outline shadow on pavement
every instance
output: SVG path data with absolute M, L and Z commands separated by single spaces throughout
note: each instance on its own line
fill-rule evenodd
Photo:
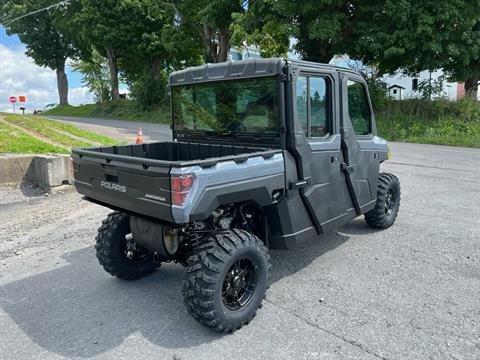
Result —
M 339 228 L 338 229 L 339 232 L 346 235 L 366 235 L 378 232 L 380 232 L 383 230 L 373 228 L 367 225 L 363 217 L 363 216 L 355 219 L 346 224 Z
M 138 332 L 150 342 L 168 348 L 186 348 L 220 339 L 222 335 L 212 332 L 200 325 L 190 317 L 183 305 L 181 293 L 181 283 L 183 276 L 183 269 L 180 265 L 170 264 L 163 265 L 156 273 L 147 278 L 132 282 L 121 281 L 110 276 L 102 270 L 95 258 L 94 249 L 90 247 L 66 254 L 64 258 L 69 264 L 52 270 L 7 284 L 0 287 L 0 305 L 22 330 L 28 336 L 37 344 L 48 351 L 68 357 L 91 357 L 105 352 L 118 346 L 128 337 Z M 336 232 L 330 232 L 295 250 L 289 251 L 272 251 L 273 264 L 271 282 L 275 282 L 304 268 L 327 252 L 343 244 L 349 237 Z M 366 226 L 353 223 L 353 229 Z

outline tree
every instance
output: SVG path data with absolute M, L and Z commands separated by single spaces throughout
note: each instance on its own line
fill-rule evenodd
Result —
M 457 27 L 455 31 L 455 46 L 449 47 L 450 51 L 448 64 L 444 66 L 452 79 L 465 82 L 465 90 L 467 96 L 477 100 L 478 91 L 478 87 L 480 80 L 480 11 L 478 3 L 466 2 L 463 9 L 465 15 L 462 19 L 458 19 Z
M 356 40 L 353 46 L 352 54 L 366 62 L 373 62 L 377 63 L 382 73 L 393 72 L 401 68 L 410 73 L 417 73 L 424 70 L 444 69 L 452 80 L 459 81 L 465 81 L 467 94 L 475 98 L 480 76 L 480 64 L 479 60 L 480 44 L 480 14 L 478 2 L 474 0 L 428 0 L 424 1 L 388 1 L 374 5 L 362 5 L 364 11 L 370 12 L 373 26 L 369 28 L 365 26 L 355 26 L 354 31 Z
M 252 26 L 246 26 L 251 34 L 257 34 L 256 38 L 264 39 L 268 43 L 276 43 L 283 50 L 286 46 L 286 39 L 293 36 L 297 41 L 294 47 L 303 59 L 313 61 L 327 63 L 337 54 L 342 54 L 345 47 L 345 42 L 351 42 L 353 38 L 352 28 L 354 20 L 351 2 L 338 0 L 265 0 L 260 2 L 250 2 L 243 23 L 252 25 L 257 29 L 252 30 Z M 277 41 L 269 41 L 265 33 L 271 34 L 269 36 Z M 257 40 L 256 43 L 262 44 Z
M 230 29 L 232 34 L 231 39 L 231 43 L 238 47 L 249 45 L 256 46 L 260 51 L 261 57 L 272 57 L 287 56 L 290 45 L 290 37 L 295 33 L 291 23 L 281 22 L 276 15 L 270 12 L 270 3 L 263 1 L 250 1 L 249 3 L 242 6 L 242 11 L 232 14 L 233 23 L 231 24 Z
M 97 51 L 108 59 L 108 64 L 110 73 L 111 93 L 111 98 L 114 100 L 119 99 L 119 75 L 118 62 L 122 55 L 122 51 L 128 43 L 132 24 L 128 6 L 129 1 L 107 0 L 81 0 L 81 10 L 75 15 L 74 24 L 79 27 L 81 36 L 83 41 L 92 45 Z M 135 26 L 142 27 L 141 23 Z
M 212 63 L 222 62 L 227 60 L 231 44 L 231 33 L 230 28 L 233 22 L 232 15 L 244 11 L 244 8 L 241 0 L 179 0 L 176 6 L 178 13 L 177 15 L 184 23 L 189 25 L 197 34 L 202 44 L 204 61 Z
M 336 55 L 348 54 L 351 58 L 360 59 L 365 63 L 377 65 L 380 73 L 394 72 L 399 69 L 412 73 L 443 68 L 455 80 L 465 81 L 467 93 L 475 98 L 480 76 L 480 14 L 479 3 L 475 0 L 427 0 L 423 1 L 405 0 L 354 0 L 350 1 L 338 0 L 266 0 L 259 2 L 250 2 L 243 21 L 254 25 L 255 30 L 261 35 L 265 24 L 284 24 L 283 30 L 289 31 L 289 35 L 298 39 L 295 48 L 303 59 L 327 63 Z
M 110 90 L 110 77 L 107 59 L 102 56 L 95 50 L 93 50 L 90 58 L 86 60 L 81 60 L 73 64 L 71 68 L 83 74 L 82 84 L 86 85 L 91 93 L 94 94 L 96 101 L 101 103 L 109 100 L 111 95 Z
M 125 76 L 132 89 L 132 94 L 144 108 L 152 108 L 166 99 L 166 84 L 168 76 L 168 72 L 179 67 L 194 65 L 201 62 L 201 48 L 198 44 L 198 35 L 192 31 L 191 27 L 186 25 L 177 14 L 177 9 L 170 4 L 161 1 L 141 0 L 129 0 L 127 4 L 131 22 L 123 25 L 130 27 L 129 35 L 123 48 L 120 65 Z
M 71 5 L 63 5 L 53 9 L 37 13 L 6 25 L 7 34 L 17 34 L 19 38 L 26 46 L 26 55 L 32 58 L 37 65 L 50 68 L 56 71 L 58 92 L 59 96 L 59 104 L 64 105 L 68 105 L 68 80 L 65 71 L 65 66 L 67 58 L 74 58 L 79 54 L 79 49 L 74 44 L 74 38 L 70 32 L 65 26 L 64 19 L 70 16 L 73 10 Z M 51 1 L 43 0 L 18 0 L 16 1 L 5 1 L 0 8 L 4 17 L 14 18 L 42 8 L 51 5 Z

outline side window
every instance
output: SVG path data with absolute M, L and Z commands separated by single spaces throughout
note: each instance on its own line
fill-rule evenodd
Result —
M 296 81 L 296 98 L 297 116 L 306 135 L 307 133 L 307 127 L 308 129 L 307 122 L 307 77 L 298 77 Z
M 328 134 L 329 114 L 329 106 L 328 99 L 329 83 L 324 77 L 304 76 L 299 76 L 296 81 L 296 100 L 297 116 L 306 136 L 309 137 L 322 137 Z
M 349 116 L 351 120 L 352 124 L 354 130 L 357 135 L 367 135 L 371 133 L 371 129 L 370 125 L 371 121 L 371 115 L 369 106 L 367 96 L 366 90 L 363 84 L 359 82 L 348 80 L 348 106 Z
M 324 78 L 320 78 L 310 77 L 310 99 L 311 109 L 310 113 L 311 117 L 311 125 L 310 123 L 311 130 L 310 137 L 324 137 L 327 133 L 327 93 L 326 89 L 328 84 Z

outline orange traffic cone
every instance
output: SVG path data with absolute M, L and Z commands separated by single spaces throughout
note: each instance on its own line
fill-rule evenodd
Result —
M 143 144 L 143 137 L 142 128 L 139 127 L 137 131 L 137 135 L 136 144 Z

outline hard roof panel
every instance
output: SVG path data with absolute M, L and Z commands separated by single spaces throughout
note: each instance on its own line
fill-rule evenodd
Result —
M 240 78 L 267 76 L 273 76 L 281 73 L 283 68 L 289 64 L 305 68 L 328 69 L 335 69 L 338 71 L 359 74 L 349 69 L 327 64 L 323 64 L 299 60 L 290 60 L 279 58 L 272 58 L 268 59 L 257 59 L 234 61 L 229 61 L 220 63 L 208 64 L 187 68 L 183 70 L 172 72 L 169 79 L 169 85 L 188 84 L 202 82 Z
M 170 75 L 169 82 L 172 85 L 210 81 L 231 79 L 238 78 L 269 76 L 279 75 L 286 64 L 285 60 L 278 58 L 270 59 L 259 59 L 236 61 L 229 61 L 221 63 L 208 64 L 197 66 L 174 72 Z

